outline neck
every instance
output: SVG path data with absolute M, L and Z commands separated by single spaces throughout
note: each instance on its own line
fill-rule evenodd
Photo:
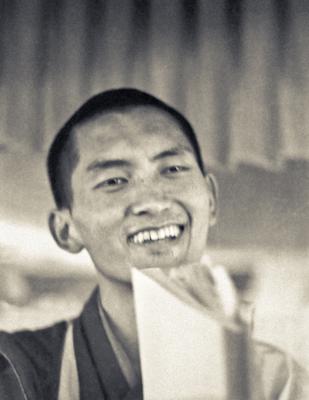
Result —
M 140 376 L 140 367 L 137 330 L 136 323 L 134 304 L 132 285 L 128 283 L 112 280 L 105 276 L 100 275 L 99 280 L 100 294 L 102 305 L 109 318 L 113 332 L 122 345 L 128 356 L 138 376 Z

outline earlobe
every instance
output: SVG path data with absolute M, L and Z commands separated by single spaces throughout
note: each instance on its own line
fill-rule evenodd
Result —
M 207 184 L 209 191 L 209 210 L 210 214 L 209 221 L 209 225 L 212 226 L 216 224 L 218 213 L 218 187 L 217 182 L 215 178 L 212 174 L 207 174 L 206 179 Z
M 72 253 L 76 253 L 80 252 L 83 248 L 83 244 L 74 226 L 69 210 L 65 209 L 59 210 L 57 209 L 50 212 L 48 221 L 50 230 L 53 237 L 59 247 Z

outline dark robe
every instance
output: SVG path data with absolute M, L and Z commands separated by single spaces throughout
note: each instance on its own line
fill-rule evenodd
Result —
M 33 331 L 22 331 L 11 334 L 3 332 L 0 333 L 0 398 L 4 400 L 58 400 L 63 348 L 68 325 L 65 321 L 44 329 Z M 138 384 L 135 388 L 131 389 L 125 379 L 104 329 L 98 310 L 98 289 L 96 289 L 86 304 L 80 316 L 73 321 L 73 332 L 75 355 L 79 384 L 80 400 L 137 400 L 142 399 L 142 385 Z

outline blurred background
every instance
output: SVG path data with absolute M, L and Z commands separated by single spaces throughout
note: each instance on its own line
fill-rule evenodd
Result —
M 57 248 L 49 234 L 47 226 L 47 212 L 53 205 L 45 170 L 46 151 L 55 133 L 75 109 L 90 96 L 105 89 L 123 86 L 133 86 L 153 93 L 181 110 L 189 118 L 196 130 L 207 166 L 216 176 L 219 182 L 220 212 L 218 224 L 212 229 L 208 251 L 215 261 L 225 264 L 239 278 L 238 282 L 246 296 L 257 303 L 255 335 L 288 350 L 301 362 L 309 367 L 309 345 L 307 335 L 309 328 L 309 185 L 309 3 L 302 0 L 175 0 L 0 0 L 0 283 L 3 300 L 0 304 L 0 329 L 12 329 L 41 326 L 77 313 L 95 283 L 94 270 L 87 255 L 71 256 Z M 251 275 L 253 284 L 245 285 Z

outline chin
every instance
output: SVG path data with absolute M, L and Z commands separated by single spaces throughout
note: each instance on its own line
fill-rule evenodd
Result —
M 165 255 L 157 254 L 159 255 L 154 255 L 150 258 L 145 259 L 143 262 L 140 261 L 134 264 L 133 265 L 138 269 L 143 269 L 156 268 L 165 269 L 167 270 L 171 268 L 179 266 L 185 263 L 185 259 L 182 257 L 178 257 L 174 255 L 173 256 L 169 255 Z

